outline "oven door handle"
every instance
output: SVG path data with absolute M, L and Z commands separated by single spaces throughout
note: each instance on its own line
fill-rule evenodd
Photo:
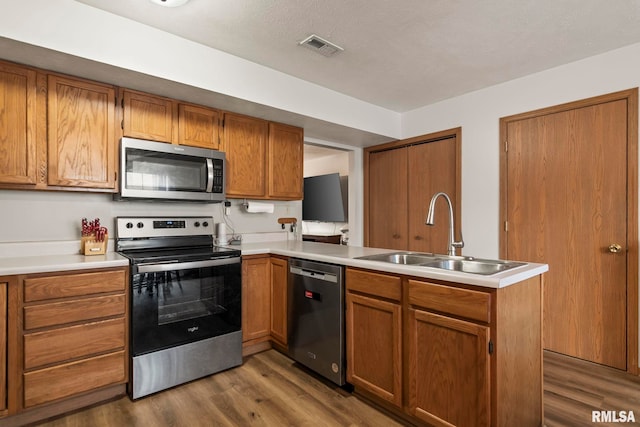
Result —
M 211 267 L 236 264 L 241 262 L 241 257 L 230 257 L 232 258 L 227 258 L 211 260 L 197 261 L 188 262 L 170 263 L 160 264 L 162 263 L 146 264 L 139 264 L 136 266 L 139 273 L 163 272 L 181 270 Z
M 213 189 L 214 178 L 213 161 L 210 157 L 206 159 L 207 171 L 207 182 L 206 191 L 207 193 L 211 193 Z

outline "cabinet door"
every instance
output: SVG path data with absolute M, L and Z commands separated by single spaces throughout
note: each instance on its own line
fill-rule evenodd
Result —
M 408 192 L 408 250 L 426 252 L 447 254 L 448 250 L 449 230 L 449 213 L 446 200 L 437 200 L 434 226 L 426 226 L 425 222 L 431 197 L 438 192 L 445 192 L 450 198 L 454 206 L 454 216 L 456 228 L 456 236 L 458 240 L 461 220 L 457 194 L 457 181 L 456 152 L 457 148 L 456 137 L 419 144 L 408 147 L 408 167 L 409 173 Z
M 115 89 L 111 86 L 53 75 L 48 75 L 48 185 L 111 189 L 115 188 Z
M 201 107 L 185 104 L 179 104 L 178 109 L 178 144 L 217 150 L 219 147 L 219 142 L 218 127 L 220 115 L 218 110 Z
M 266 195 L 266 154 L 268 130 L 268 122 L 263 120 L 241 115 L 226 113 L 224 117 L 223 150 L 226 154 L 227 178 L 227 186 L 226 193 L 228 197 L 233 198 L 254 197 L 263 199 Z
M 269 123 L 268 155 L 269 183 L 268 197 L 276 199 L 302 199 L 303 185 L 303 131 L 301 128 L 275 123 Z
M 401 318 L 401 308 L 400 304 L 390 302 L 348 292 L 346 296 L 347 380 L 357 388 L 361 388 L 389 402 L 398 407 L 402 407 Z
M 243 342 L 259 338 L 268 337 L 270 333 L 270 310 L 271 304 L 270 295 L 271 291 L 270 284 L 270 262 L 269 257 L 261 257 L 263 258 L 243 259 L 242 264 L 242 328 Z
M 409 308 L 409 330 L 408 334 L 409 356 L 409 407 L 411 414 L 435 426 L 488 426 L 490 422 L 490 397 L 489 356 L 488 351 L 489 327 Z
M 287 285 L 288 277 L 288 262 L 284 259 L 273 257 L 270 259 L 271 295 L 271 337 L 283 345 L 287 346 L 287 295 L 288 289 Z
M 407 211 L 407 185 L 408 181 L 407 170 L 407 148 L 399 148 L 385 151 L 371 153 L 369 159 L 369 169 L 368 173 L 369 185 L 369 201 L 368 246 L 382 248 L 406 250 L 408 242 Z M 424 202 L 428 205 L 428 200 Z
M 8 284 L 3 281 L 0 285 L 0 416 L 3 410 L 7 409 L 7 353 L 8 349 L 7 344 L 7 288 Z
M 173 140 L 173 130 L 174 102 L 169 99 L 128 90 L 125 90 L 123 97 L 123 130 L 124 136 L 171 143 Z
M 0 62 L 0 108 L 2 119 L 0 123 L 0 183 L 15 184 L 36 184 L 36 72 L 30 69 Z

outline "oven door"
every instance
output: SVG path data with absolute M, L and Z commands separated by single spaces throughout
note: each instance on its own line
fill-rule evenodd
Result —
M 231 258 L 211 259 L 200 261 L 136 264 L 132 265 L 131 298 L 131 354 L 135 356 L 241 330 L 241 271 L 240 256 Z
M 121 144 L 121 182 L 119 199 L 128 198 L 175 200 L 209 202 L 218 202 L 225 199 L 224 153 L 217 151 L 122 137 Z

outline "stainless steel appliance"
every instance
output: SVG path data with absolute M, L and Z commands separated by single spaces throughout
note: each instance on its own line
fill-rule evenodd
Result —
M 346 382 L 345 362 L 344 275 L 344 266 L 291 258 L 289 262 L 288 293 L 288 353 L 291 358 L 337 384 L 343 386 Z
M 130 351 L 132 359 L 128 394 L 134 399 L 241 364 L 242 359 L 241 306 L 241 258 L 238 250 L 213 246 L 213 217 L 117 217 L 116 222 L 116 250 L 130 260 Z
M 119 193 L 113 196 L 115 200 L 131 199 L 189 201 L 213 203 L 223 201 L 225 197 L 225 153 L 218 151 L 130 138 L 121 138 L 120 151 L 120 184 Z

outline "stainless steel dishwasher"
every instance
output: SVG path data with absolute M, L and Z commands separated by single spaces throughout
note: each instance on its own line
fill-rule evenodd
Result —
M 291 258 L 289 262 L 288 295 L 288 353 L 291 358 L 340 386 L 345 384 L 345 332 L 344 307 L 344 266 Z

